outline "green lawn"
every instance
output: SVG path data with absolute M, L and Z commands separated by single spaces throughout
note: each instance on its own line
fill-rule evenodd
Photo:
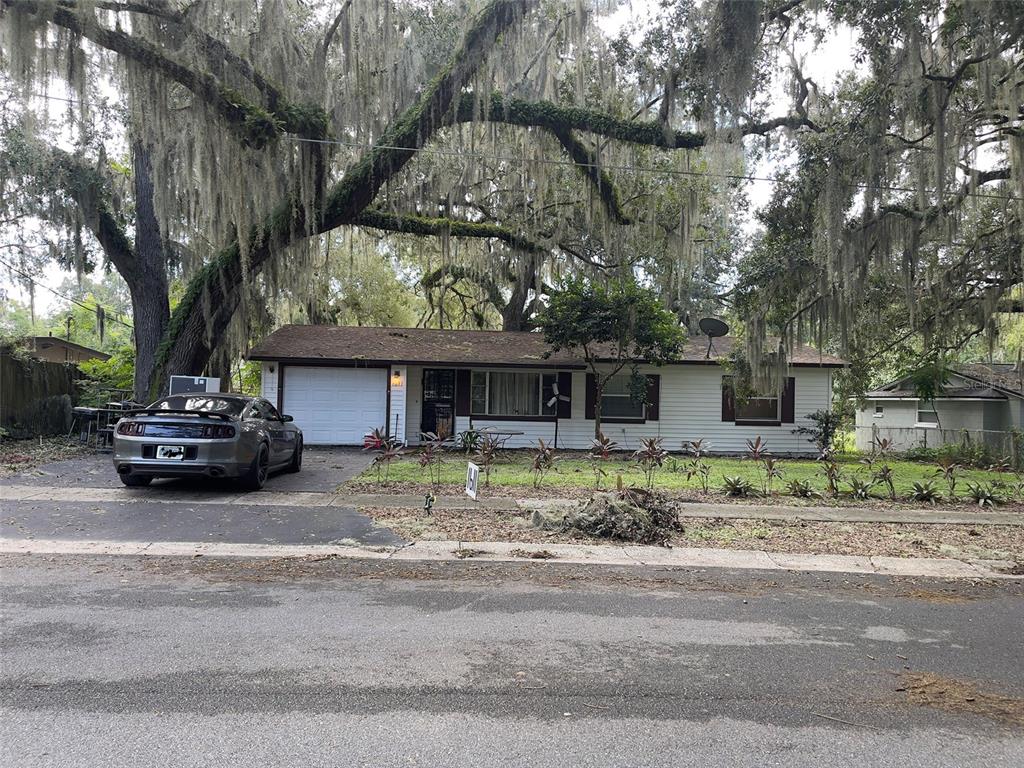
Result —
M 544 486 L 593 488 L 595 479 L 591 463 L 577 453 L 564 455 L 543 481 Z M 904 496 L 910 492 L 913 483 L 932 480 L 941 494 L 947 496 L 947 487 L 943 479 L 935 475 L 937 467 L 933 464 L 892 459 L 887 462 L 894 471 L 894 483 L 898 494 Z M 532 455 L 525 451 L 508 452 L 502 462 L 492 467 L 491 485 L 532 487 L 534 479 L 531 469 Z M 724 476 L 742 476 L 760 489 L 761 479 L 757 462 L 742 458 L 709 457 L 705 460 L 711 465 L 710 490 L 721 491 Z M 778 459 L 783 478 L 774 482 L 775 493 L 784 493 L 789 480 L 807 480 L 817 491 L 823 492 L 826 486 L 819 461 L 797 459 Z M 700 489 L 698 478 L 686 479 L 687 457 L 670 457 L 655 477 L 655 487 L 666 490 Z M 643 472 L 626 456 L 613 458 L 602 465 L 609 475 L 603 480 L 603 487 L 614 487 L 618 474 L 627 485 L 643 485 Z M 427 471 L 419 466 L 416 453 L 393 461 L 389 471 L 389 482 L 429 483 Z M 458 452 L 446 453 L 441 473 L 441 484 L 464 484 L 468 456 Z M 988 483 L 997 479 L 1010 483 L 1015 480 L 1014 474 L 975 469 L 963 469 L 958 480 L 957 495 L 966 495 L 968 481 Z M 841 490 L 848 490 L 847 481 L 855 476 L 868 481 L 872 471 L 860 462 L 859 457 L 847 456 L 838 459 L 843 471 Z M 357 482 L 376 482 L 377 469 L 371 466 L 357 478 Z M 879 484 L 873 491 L 874 495 L 885 496 L 885 488 Z

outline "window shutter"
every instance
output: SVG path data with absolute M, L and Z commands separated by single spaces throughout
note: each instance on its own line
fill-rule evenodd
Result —
M 652 374 L 646 377 L 647 385 L 646 420 L 655 421 L 659 421 L 660 393 L 660 375 Z
M 733 386 L 731 377 L 723 377 L 721 390 L 722 396 L 722 413 L 721 420 L 724 422 L 735 422 L 735 402 Z
M 781 412 L 781 422 L 790 424 L 795 423 L 795 377 L 788 377 L 782 393 Z
M 456 372 L 455 405 L 456 416 L 470 416 L 471 412 L 471 373 L 470 369 L 458 369 Z
M 586 377 L 585 408 L 585 418 L 589 420 L 595 420 L 596 391 L 596 382 L 594 374 L 588 373 Z
M 557 382 L 560 395 L 570 398 L 572 397 L 572 372 L 559 372 Z M 557 404 L 557 418 L 562 419 L 571 419 L 571 400 L 559 400 Z

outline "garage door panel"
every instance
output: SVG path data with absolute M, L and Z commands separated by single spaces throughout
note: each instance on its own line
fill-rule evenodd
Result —
M 361 444 L 363 434 L 386 423 L 387 386 L 387 373 L 385 369 L 358 369 L 323 367 L 285 367 L 284 409 L 302 430 L 307 444 Z

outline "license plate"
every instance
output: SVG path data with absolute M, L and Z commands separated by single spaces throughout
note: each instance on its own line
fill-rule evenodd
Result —
M 164 445 L 158 445 L 156 452 L 156 457 L 159 459 L 174 460 L 184 460 L 185 456 L 185 451 L 184 446 Z

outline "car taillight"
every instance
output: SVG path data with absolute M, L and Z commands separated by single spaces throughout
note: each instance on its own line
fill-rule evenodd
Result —
M 219 439 L 234 437 L 236 433 L 234 427 L 229 425 L 204 425 L 202 429 L 202 438 Z
M 116 432 L 121 435 L 133 435 L 138 436 L 144 434 L 145 427 L 145 423 L 134 422 L 122 420 L 117 425 Z

